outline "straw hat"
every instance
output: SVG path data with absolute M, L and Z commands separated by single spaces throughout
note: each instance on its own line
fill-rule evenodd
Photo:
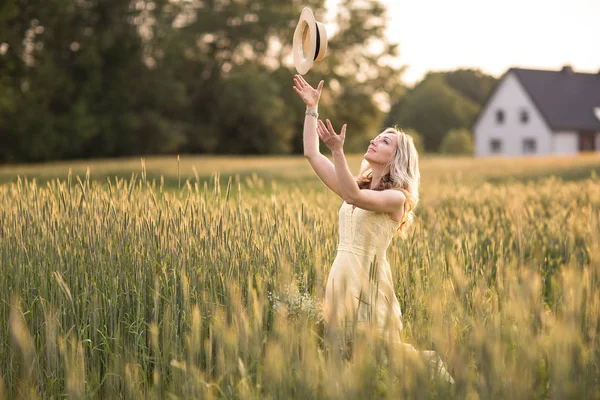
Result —
M 314 61 L 321 61 L 325 56 L 327 49 L 327 37 L 324 23 L 316 21 L 311 9 L 306 6 L 302 11 L 294 33 L 293 42 L 293 52 L 295 67 L 299 74 L 304 75 L 312 66 Z

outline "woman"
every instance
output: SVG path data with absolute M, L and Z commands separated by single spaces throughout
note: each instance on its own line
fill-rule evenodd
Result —
M 399 333 L 403 327 L 399 302 L 395 296 L 390 266 L 386 257 L 386 250 L 396 232 L 404 236 L 414 217 L 413 210 L 418 202 L 418 189 L 420 181 L 417 152 L 411 136 L 394 128 L 387 128 L 371 141 L 362 162 L 358 179 L 352 176 L 344 156 L 343 147 L 347 124 L 342 125 L 340 135 L 336 134 L 330 121 L 318 120 L 318 104 L 324 81 L 319 82 L 317 89 L 312 88 L 299 74 L 294 77 L 294 89 L 307 105 L 303 136 L 305 156 L 323 183 L 344 200 L 339 210 L 339 246 L 327 281 L 323 312 L 324 319 L 328 332 L 344 336 L 367 323 L 374 323 L 381 335 L 391 336 L 392 341 L 412 351 L 416 351 L 412 345 L 401 342 Z M 453 380 L 434 351 L 421 351 L 424 356 L 435 363 L 443 377 L 449 381 Z M 333 163 L 320 153 L 317 134 L 333 153 Z

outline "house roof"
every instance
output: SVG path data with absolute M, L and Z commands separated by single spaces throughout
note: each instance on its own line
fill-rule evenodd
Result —
M 594 108 L 600 107 L 600 73 L 581 73 L 575 72 L 567 66 L 560 71 L 556 71 L 510 68 L 507 73 L 513 72 L 529 95 L 552 130 L 587 130 L 600 131 L 600 121 L 594 113 Z

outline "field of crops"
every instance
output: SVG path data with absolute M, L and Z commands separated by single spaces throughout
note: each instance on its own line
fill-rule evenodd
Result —
M 431 349 L 440 353 L 455 381 L 452 386 L 436 378 L 420 359 L 385 346 L 376 336 L 355 337 L 351 355 L 339 357 L 327 346 L 318 307 L 338 241 L 337 213 L 342 200 L 325 188 L 302 157 L 260 158 L 195 157 L 112 160 L 0 167 L 0 399 L 27 398 L 224 398 L 285 399 L 332 398 L 355 399 L 386 398 L 600 398 L 600 156 L 584 156 L 519 159 L 421 158 L 421 198 L 408 239 L 394 238 L 387 254 L 404 318 L 403 340 L 422 350 Z M 358 172 L 359 156 L 349 159 L 352 172 Z

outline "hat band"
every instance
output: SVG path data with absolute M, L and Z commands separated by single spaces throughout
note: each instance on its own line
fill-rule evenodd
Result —
M 313 61 L 315 61 L 319 53 L 320 47 L 320 36 L 318 26 L 315 22 L 316 30 L 316 48 L 314 56 Z

